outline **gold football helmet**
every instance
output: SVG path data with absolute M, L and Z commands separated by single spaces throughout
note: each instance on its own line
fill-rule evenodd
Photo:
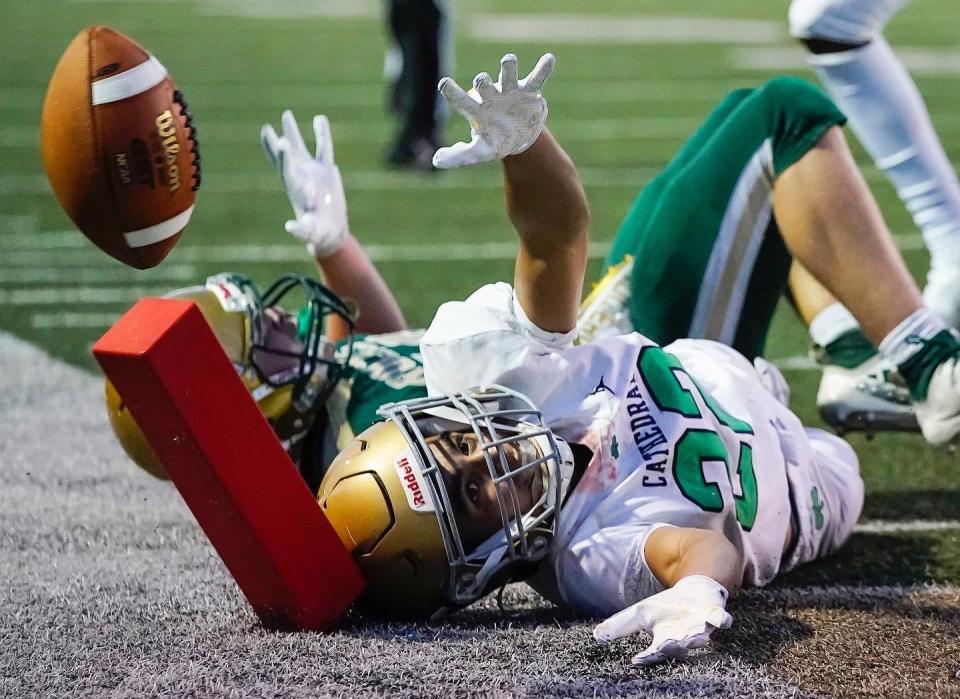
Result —
M 340 352 L 323 334 L 324 318 L 331 313 L 342 317 L 352 330 L 354 313 L 347 304 L 317 281 L 295 274 L 283 275 L 261 294 L 251 280 L 243 275 L 226 273 L 207 278 L 206 284 L 173 291 L 166 297 L 191 300 L 197 304 L 258 405 L 294 461 L 298 460 L 303 438 L 315 422 L 324 402 L 349 361 L 352 345 L 351 335 Z M 131 459 L 153 476 L 166 479 L 167 474 L 111 382 L 106 380 L 105 395 L 108 414 L 114 433 Z M 298 290 L 303 298 L 297 315 L 284 311 L 281 301 L 289 294 Z
M 526 578 L 546 554 L 557 527 L 560 504 L 572 477 L 573 459 L 569 446 L 548 429 L 536 407 L 524 396 L 503 386 L 438 397 L 420 398 L 384 406 L 377 412 L 386 419 L 358 435 L 335 459 L 319 487 L 318 500 L 324 512 L 369 581 L 364 600 L 377 610 L 393 616 L 422 617 L 465 606 L 506 582 Z M 471 510 L 463 504 L 462 472 L 438 450 L 438 441 L 461 435 L 473 445 L 472 457 L 484 472 L 495 518 L 477 543 L 465 544 Z

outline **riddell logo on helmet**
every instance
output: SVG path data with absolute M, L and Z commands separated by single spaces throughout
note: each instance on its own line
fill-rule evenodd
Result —
M 428 492 L 421 482 L 422 475 L 418 466 L 408 450 L 395 459 L 394 464 L 399 478 L 403 486 L 406 497 L 411 508 L 416 511 L 433 511 L 432 502 Z
M 413 505 L 416 509 L 425 506 L 426 502 L 416 476 L 407 458 L 404 457 L 397 463 L 398 469 L 401 473 L 401 479 L 404 483 L 404 487 L 408 489 L 412 497 Z

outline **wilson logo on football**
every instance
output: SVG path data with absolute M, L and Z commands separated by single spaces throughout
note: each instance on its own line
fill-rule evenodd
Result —
M 175 126 L 175 118 L 169 109 L 156 116 L 155 122 L 159 138 L 166 155 L 167 177 L 168 185 L 171 192 L 176 191 L 180 185 L 180 173 L 178 163 L 178 157 L 180 149 Z
M 415 512 L 433 512 L 434 508 L 430 494 L 423 482 L 423 477 L 418 465 L 409 451 L 406 451 L 396 457 L 394 463 L 399 478 L 402 484 L 409 505 Z

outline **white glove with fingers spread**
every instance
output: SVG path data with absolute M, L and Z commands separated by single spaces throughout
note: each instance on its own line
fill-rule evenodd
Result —
M 706 646 L 714 629 L 731 627 L 733 617 L 724 610 L 728 593 L 724 587 L 709 577 L 695 575 L 682 578 L 673 587 L 641 601 L 610 617 L 593 629 L 596 641 L 607 643 L 642 630 L 652 636 L 652 641 L 648 647 L 633 658 L 632 663 L 646 665 L 660 662 L 666 658 L 686 655 L 689 650 Z
M 434 167 L 449 169 L 491 161 L 520 153 L 529 148 L 541 133 L 547 117 L 547 104 L 541 92 L 542 85 L 552 72 L 555 62 L 554 56 L 548 53 L 543 56 L 526 78 L 519 80 L 516 55 L 510 54 L 503 55 L 498 81 L 494 84 L 487 72 L 476 75 L 471 91 L 465 92 L 452 78 L 446 77 L 440 81 L 438 88 L 451 107 L 467 119 L 471 128 L 471 140 L 438 149 L 433 158 Z
M 319 258 L 329 256 L 338 250 L 344 241 L 348 230 L 346 201 L 340 172 L 334 161 L 333 146 L 328 119 L 323 115 L 314 115 L 313 126 L 316 138 L 315 157 L 309 153 L 292 112 L 286 109 L 281 117 L 282 135 L 278 137 L 273 127 L 266 123 L 261 129 L 260 138 L 270 164 L 280 175 L 296 217 L 286 222 L 285 229 L 306 244 L 309 252 Z

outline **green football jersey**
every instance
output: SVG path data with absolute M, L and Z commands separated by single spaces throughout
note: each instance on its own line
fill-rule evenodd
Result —
M 413 330 L 387 334 L 355 336 L 350 360 L 337 384 L 325 404 L 326 409 L 308 438 L 298 467 L 309 488 L 316 492 L 327 469 L 337 455 L 354 437 L 379 420 L 377 409 L 387 403 L 426 396 L 424 372 L 419 346 L 423 330 Z M 340 342 L 337 349 L 338 357 L 342 359 L 346 351 L 346 342 Z
M 424 331 L 414 330 L 378 335 L 355 336 L 350 360 L 341 379 L 327 401 L 328 433 L 335 441 L 337 450 L 341 449 L 356 435 L 379 420 L 376 412 L 379 407 L 387 403 L 426 396 L 423 365 L 418 342 Z M 338 345 L 338 353 L 345 351 L 345 342 Z

